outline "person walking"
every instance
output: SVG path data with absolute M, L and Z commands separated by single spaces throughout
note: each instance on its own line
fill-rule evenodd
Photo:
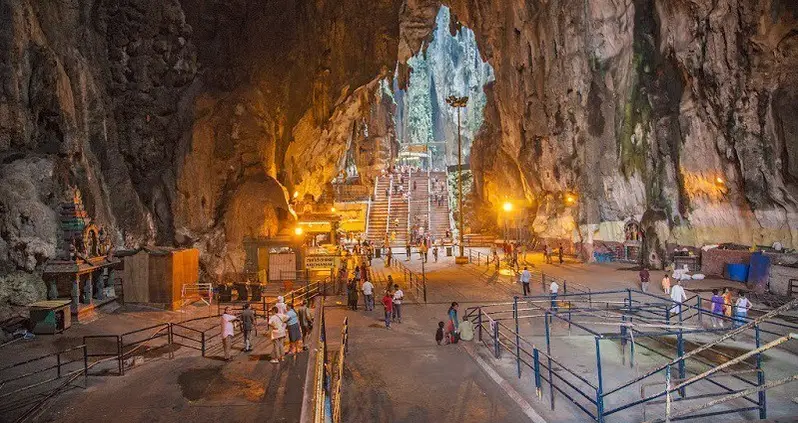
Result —
M 645 266 L 639 271 L 639 276 L 641 284 L 641 290 L 644 292 L 648 292 L 649 287 L 650 275 L 648 268 Z
M 672 308 L 670 312 L 673 314 L 680 314 L 682 310 L 682 302 L 687 299 L 684 289 L 681 284 L 681 279 L 676 284 L 676 285 L 671 288 L 671 294 L 670 294 L 672 301 L 676 303 Z
M 528 296 L 530 292 L 530 286 L 529 286 L 531 278 L 531 274 L 527 267 L 524 267 L 523 271 L 521 273 L 520 279 L 522 286 L 523 292 L 523 296 Z
M 365 309 L 367 311 L 372 311 L 374 306 L 373 290 L 374 288 L 373 284 L 370 281 L 366 280 L 362 285 L 361 289 L 363 293 L 364 297 Z
M 711 320 L 713 328 L 719 326 L 724 328 L 723 319 L 719 316 L 723 316 L 723 310 L 724 302 L 723 297 L 719 295 L 719 291 L 713 288 L 712 293 L 711 301 L 712 309 L 711 308 L 712 313 Z
M 436 263 L 438 262 L 439 250 L 437 245 L 435 245 L 433 249 L 433 255 L 435 264 Z
M 544 255 L 545 263 L 547 264 L 551 264 L 552 262 L 551 258 L 552 252 L 551 248 L 547 242 L 544 246 Z
M 409 242 L 410 241 L 407 241 L 405 246 L 406 252 L 406 257 L 407 257 L 405 261 L 410 261 L 411 257 L 411 246 Z
M 222 331 L 221 331 L 224 355 L 225 360 L 230 361 L 231 357 L 230 351 L 234 334 L 234 329 L 233 322 L 238 319 L 232 314 L 229 307 L 225 307 L 222 315 L 221 316 L 221 323 Z
M 662 288 L 664 292 L 666 295 L 670 295 L 671 285 L 671 280 L 669 274 L 666 272 L 661 282 Z
M 386 248 L 386 267 L 391 267 L 392 255 L 392 251 L 390 245 L 389 246 L 386 242 L 386 245 L 388 245 Z
M 559 286 L 556 281 L 557 280 L 552 280 L 552 283 L 551 283 L 549 288 L 551 297 L 551 306 L 552 310 L 557 311 L 557 300 L 559 288 Z
M 452 302 L 447 312 L 448 320 L 446 326 L 445 343 L 448 344 L 452 342 L 455 336 L 455 334 L 459 329 L 458 312 L 459 304 L 456 302 Z
M 402 303 L 404 295 L 402 290 L 400 289 L 398 284 L 394 284 L 394 290 L 392 298 L 393 303 L 392 314 L 393 319 L 399 323 L 402 323 L 402 316 L 401 311 L 402 307 Z
M 751 302 L 746 297 L 746 293 L 743 291 L 741 291 L 737 300 L 735 304 L 735 308 L 734 329 L 743 326 L 747 321 L 747 316 L 748 312 L 751 307 Z
M 279 313 L 279 309 L 275 306 L 272 309 L 272 315 L 269 319 L 269 326 L 271 330 L 271 337 L 273 348 L 273 352 L 271 362 L 276 364 L 284 360 L 284 342 L 286 335 L 286 323 L 288 319 L 286 315 Z
M 560 244 L 558 253 L 559 259 L 559 264 L 563 264 L 564 263 L 563 256 L 564 253 L 563 246 L 564 245 Z
M 494 250 L 493 257 L 493 261 L 495 265 L 495 270 L 498 271 L 500 270 L 500 259 L 498 253 L 495 251 Z
M 299 318 L 300 324 L 302 331 L 303 338 L 309 334 L 312 329 L 313 323 L 313 317 L 312 313 L 310 309 L 310 300 L 305 300 L 297 307 L 296 312 Z
M 732 315 L 732 295 L 728 287 L 727 286 L 724 290 L 724 291 L 722 296 L 724 300 L 724 313 L 727 317 L 731 317 Z
M 384 295 L 382 299 L 382 303 L 384 307 L 385 323 L 387 329 L 390 329 L 390 325 L 393 311 L 393 299 L 390 291 L 386 290 Z
M 239 318 L 242 324 L 242 329 L 244 341 L 244 351 L 249 352 L 252 350 L 251 345 L 251 332 L 254 327 L 255 323 L 255 313 L 251 308 L 249 303 L 244 303 L 243 310 Z
M 288 304 L 287 319 L 286 323 L 288 332 L 289 344 L 288 355 L 296 354 L 299 353 L 302 347 L 302 333 L 299 321 L 299 318 L 292 304 Z

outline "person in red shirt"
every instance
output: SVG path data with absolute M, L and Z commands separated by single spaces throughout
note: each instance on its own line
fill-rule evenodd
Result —
M 390 325 L 393 307 L 393 298 L 390 291 L 386 291 L 382 299 L 382 303 L 385 309 L 385 324 L 387 329 L 390 329 Z

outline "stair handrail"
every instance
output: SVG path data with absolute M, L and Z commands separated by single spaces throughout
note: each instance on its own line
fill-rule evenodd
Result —
M 454 241 L 454 235 L 456 231 L 456 226 L 454 218 L 453 208 L 449 206 L 451 206 L 449 195 L 449 178 L 448 180 L 449 173 L 448 168 L 446 165 L 444 168 L 444 182 L 446 190 L 446 202 L 448 211 L 449 229 L 452 235 L 452 241 Z
M 412 189 L 412 167 L 408 167 L 408 178 L 407 201 L 407 222 L 406 226 L 407 232 L 407 237 L 409 240 L 411 233 L 411 212 L 410 214 L 411 209 L 412 199 L 411 195 Z
M 389 239 L 390 230 L 389 232 L 391 221 L 391 210 L 393 191 L 393 186 L 394 178 L 390 178 L 389 180 L 388 199 L 387 216 L 386 220 L 386 224 L 385 235 L 388 240 L 390 245 L 390 237 Z
M 431 180 L 431 176 L 428 168 L 427 177 L 427 208 L 428 220 L 427 229 L 428 233 L 432 234 L 432 229 L 431 208 L 431 197 L 432 191 Z
M 372 196 L 369 196 L 367 206 L 367 211 L 365 228 L 366 238 L 368 239 L 370 224 L 370 215 L 372 204 Z M 379 180 L 379 175 L 375 177 L 374 188 L 373 198 L 376 199 L 377 189 L 378 184 Z

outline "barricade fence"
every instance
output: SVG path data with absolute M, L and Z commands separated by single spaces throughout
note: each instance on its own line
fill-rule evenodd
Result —
M 124 376 L 126 370 L 136 365 L 146 357 L 159 357 L 165 353 L 170 359 L 174 357 L 175 345 L 200 352 L 203 357 L 207 356 L 211 349 L 221 344 L 221 329 L 220 314 L 210 316 L 199 317 L 177 322 L 164 322 L 119 334 L 101 334 L 83 336 L 81 345 L 0 367 L 0 415 L 9 415 L 20 410 L 37 408 L 57 390 L 79 377 L 114 375 Z M 297 304 L 323 294 L 319 283 L 311 283 L 287 294 L 288 301 Z M 257 316 L 266 318 L 270 315 L 266 306 Z M 31 414 L 25 411 L 20 419 Z M 274 302 L 263 302 L 267 306 Z M 239 330 L 236 337 L 242 336 Z M 254 329 L 257 336 L 257 324 Z
M 798 326 L 776 320 L 780 313 L 798 305 L 798 300 L 755 318 L 728 318 L 731 325 L 725 328 L 709 327 L 706 318 L 720 319 L 721 315 L 711 314 L 701 297 L 693 296 L 681 303 L 645 292 L 630 289 L 591 292 L 577 286 L 569 294 L 516 297 L 513 301 L 468 308 L 464 317 L 474 323 L 477 338 L 498 360 L 507 351 L 516 364 L 519 379 L 524 369 L 531 372 L 538 399 L 542 398 L 542 388 L 547 388 L 550 406 L 554 409 L 556 393 L 594 421 L 604 422 L 607 417 L 622 412 L 627 419 L 629 408 L 640 406 L 645 420 L 646 406 L 666 406 L 666 417 L 671 412 L 670 401 L 712 401 L 690 408 L 697 410 L 739 398 L 742 402 L 716 411 L 695 415 L 680 411 L 672 420 L 755 411 L 764 419 L 767 414 L 766 389 L 798 379 L 798 375 L 766 384 L 761 352 L 796 338 Z M 644 350 L 644 356 L 665 361 L 644 373 L 608 389 L 603 371 L 602 344 L 620 340 L 622 365 L 626 365 L 627 349 L 630 368 L 635 366 L 636 349 Z M 555 326 L 559 332 L 567 328 L 568 334 L 557 339 L 594 338 L 596 370 L 585 372 L 583 365 L 568 364 L 571 354 L 558 359 L 552 352 Z M 714 346 L 738 334 L 751 335 L 757 348 L 737 357 Z M 705 349 L 721 357 L 721 361 L 711 362 L 700 354 Z M 689 350 L 687 336 L 703 336 Z M 762 337 L 766 331 L 777 338 L 767 344 Z M 521 320 L 526 322 L 524 331 L 533 333 L 522 336 L 519 325 Z M 635 399 L 629 391 L 633 388 L 640 388 L 639 398 Z M 538 346 L 530 339 L 545 339 L 545 346 Z M 645 391 L 652 386 L 659 386 L 653 394 Z M 606 330 L 607 326 L 616 326 L 616 332 Z M 693 384 L 700 384 L 699 388 L 687 390 Z M 771 330 L 762 328 L 771 324 Z

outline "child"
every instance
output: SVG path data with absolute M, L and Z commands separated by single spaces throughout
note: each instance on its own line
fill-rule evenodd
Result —
M 718 289 L 713 289 L 712 292 L 713 294 L 711 298 L 712 308 L 712 315 L 711 319 L 713 327 L 717 327 L 718 323 L 723 328 L 723 320 L 718 316 L 723 316 L 724 301 L 723 297 L 719 295 Z
M 438 324 L 438 328 L 435 335 L 435 339 L 438 345 L 441 345 L 442 342 L 444 337 L 444 323 L 445 322 L 441 321 Z
M 382 299 L 382 303 L 384 307 L 385 315 L 385 324 L 387 329 L 391 328 L 390 326 L 393 308 L 393 297 L 390 291 L 385 291 L 384 297 Z

